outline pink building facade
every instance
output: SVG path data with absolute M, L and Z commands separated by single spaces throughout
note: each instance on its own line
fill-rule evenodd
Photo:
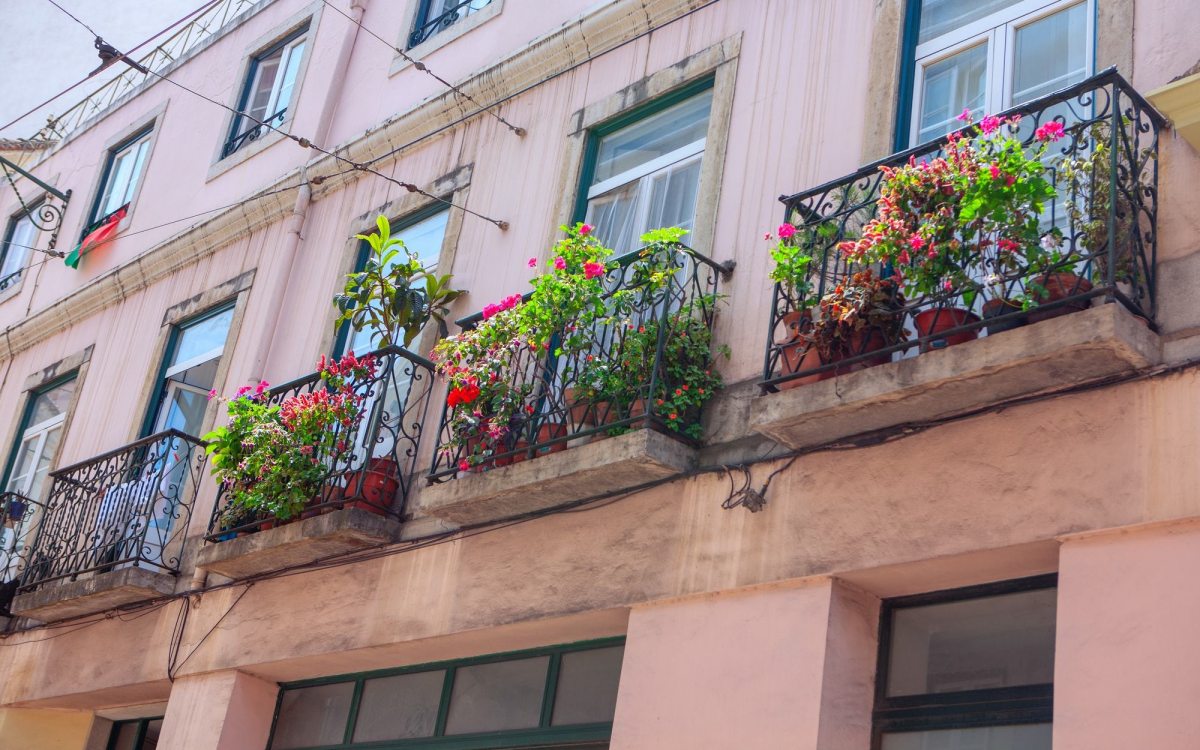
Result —
M 0 143 L 0 154 L 21 169 L 0 197 L 6 227 L 0 260 L 0 446 L 5 464 L 0 539 L 0 747 L 45 749 L 782 748 L 833 750 L 1184 749 L 1199 742 L 1200 648 L 1192 634 L 1200 599 L 1188 575 L 1200 561 L 1196 387 L 1200 321 L 1186 284 L 1200 278 L 1194 121 L 1200 7 L 1181 0 L 259 0 L 221 0 L 147 63 L 152 72 L 66 113 L 30 143 Z M 337 326 L 333 297 L 366 257 L 362 241 L 382 214 L 421 262 L 468 291 L 450 311 L 467 328 L 484 305 L 529 290 L 530 259 L 545 265 L 562 226 L 585 220 L 619 256 L 637 250 L 643 231 L 676 224 L 689 230 L 673 277 L 679 296 L 634 314 L 667 327 L 670 311 L 716 292 L 720 303 L 701 317 L 724 385 L 685 440 L 645 390 L 637 411 L 590 419 L 574 413 L 560 362 L 538 363 L 525 439 L 462 471 L 447 428 L 447 385 L 427 359 L 438 332 L 380 354 L 362 425 L 311 509 L 290 524 L 262 516 L 230 524 L 200 438 L 227 419 L 220 395 L 266 380 L 280 398 L 318 388 L 317 358 L 373 348 L 375 339 Z M 804 363 L 786 332 L 802 305 L 771 280 L 771 235 L 787 219 L 816 241 L 854 239 L 875 208 L 879 160 L 929 157 L 965 108 L 974 117 L 1013 109 L 1035 124 L 1063 123 L 1060 158 L 1108 154 L 1088 196 L 1109 196 L 1086 230 L 1055 200 L 1040 221 L 1076 249 L 1074 287 L 1045 309 L 984 321 L 982 311 L 950 334 L 909 331 L 882 347 Z M 61 256 L 98 228 L 112 236 L 68 267 Z M 819 260 L 830 289 L 848 278 L 829 242 Z

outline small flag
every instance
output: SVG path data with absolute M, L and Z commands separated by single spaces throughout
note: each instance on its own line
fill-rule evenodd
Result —
M 127 213 L 128 206 L 124 206 L 104 218 L 103 222 L 86 235 L 79 244 L 65 258 L 65 265 L 76 270 L 83 256 L 100 245 L 110 240 L 116 233 L 118 226 Z

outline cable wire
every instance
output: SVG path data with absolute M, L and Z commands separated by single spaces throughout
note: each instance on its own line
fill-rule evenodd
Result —
M 55 0 L 46 0 L 51 4 L 75 22 L 91 33 L 93 36 L 98 38 L 102 36 L 83 21 L 61 5 Z
M 514 125 L 490 108 L 481 104 L 469 94 L 440 76 L 422 62 L 414 58 L 398 46 L 394 45 L 343 11 L 328 0 L 321 0 L 325 5 L 356 25 L 360 29 L 379 41 L 399 55 L 416 69 L 427 74 L 457 95 L 462 97 L 478 108 L 480 112 L 486 112 L 491 115 L 517 136 L 522 137 L 528 133 L 523 127 Z

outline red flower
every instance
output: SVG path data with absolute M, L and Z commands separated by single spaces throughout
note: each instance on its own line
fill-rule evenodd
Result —
M 1056 121 L 1050 121 L 1035 130 L 1035 138 L 1039 141 L 1043 142 L 1050 141 L 1056 141 L 1064 137 L 1065 133 L 1064 125 L 1060 122 Z

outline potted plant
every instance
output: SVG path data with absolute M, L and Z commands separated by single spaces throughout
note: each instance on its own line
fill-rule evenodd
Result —
M 806 336 L 824 363 L 838 363 L 846 359 L 873 352 L 904 340 L 907 336 L 903 323 L 902 309 L 905 303 L 893 278 L 881 278 L 869 268 L 853 274 L 847 282 L 839 285 L 819 299 L 811 331 Z M 850 371 L 890 362 L 891 354 L 879 354 L 850 365 Z
M 270 522 L 284 522 L 303 514 L 314 501 L 320 503 L 332 466 L 344 459 L 349 437 L 355 434 L 362 418 L 362 396 L 356 392 L 355 384 L 373 379 L 376 366 L 373 357 L 357 358 L 351 353 L 338 360 L 321 359 L 318 365 L 322 388 L 290 396 L 274 404 L 266 382 L 241 388 L 227 403 L 229 422 L 204 436 L 213 474 L 228 498 L 228 512 L 235 516 L 239 510 L 268 516 Z
M 785 222 L 779 226 L 776 232 L 778 239 L 770 253 L 774 264 L 769 278 L 779 285 L 790 309 L 778 319 L 777 326 L 783 332 L 773 340 L 780 353 L 782 372 L 788 374 L 815 369 L 823 364 L 817 351 L 811 344 L 812 310 L 819 301 L 816 292 L 818 285 L 813 275 L 813 254 L 814 240 L 827 239 L 836 235 L 836 227 L 828 222 L 798 230 L 793 224 Z M 827 377 L 823 373 L 780 383 L 780 389 L 792 388 Z M 766 233 L 765 239 L 772 239 L 771 233 Z
M 362 270 L 348 275 L 343 291 L 334 297 L 334 303 L 339 312 L 334 328 L 347 323 L 356 331 L 371 330 L 377 335 L 380 348 L 395 345 L 409 347 L 424 328 L 432 321 L 437 323 L 440 336 L 446 335 L 445 315 L 449 312 L 449 305 L 467 292 L 450 288 L 451 275 L 431 273 L 422 268 L 416 254 L 406 248 L 402 240 L 392 236 L 389 220 L 381 214 L 377 219 L 378 232 L 356 237 L 369 243 L 371 250 Z
M 14 528 L 21 523 L 28 508 L 28 504 L 24 499 L 20 499 L 16 497 L 10 497 L 6 502 L 5 525 L 10 528 Z
M 976 337 L 974 329 L 937 338 L 938 333 L 980 322 L 971 309 L 983 288 L 978 279 L 1017 264 L 1025 252 L 1040 245 L 1040 219 L 1045 203 L 1056 195 L 1052 184 L 1046 179 L 1043 157 L 1049 143 L 1062 137 L 1061 123 L 1037 129 L 1036 146 L 1030 154 L 1018 135 L 1020 118 L 986 117 L 972 127 L 969 111 L 960 117 L 970 128 L 948 136 L 942 155 L 918 163 L 913 156 L 905 165 L 883 167 L 877 216 L 866 225 L 860 239 L 841 243 L 841 251 L 853 262 L 879 264 L 889 271 L 911 301 L 924 301 L 929 307 L 913 316 L 913 325 L 927 349 L 962 343 Z

